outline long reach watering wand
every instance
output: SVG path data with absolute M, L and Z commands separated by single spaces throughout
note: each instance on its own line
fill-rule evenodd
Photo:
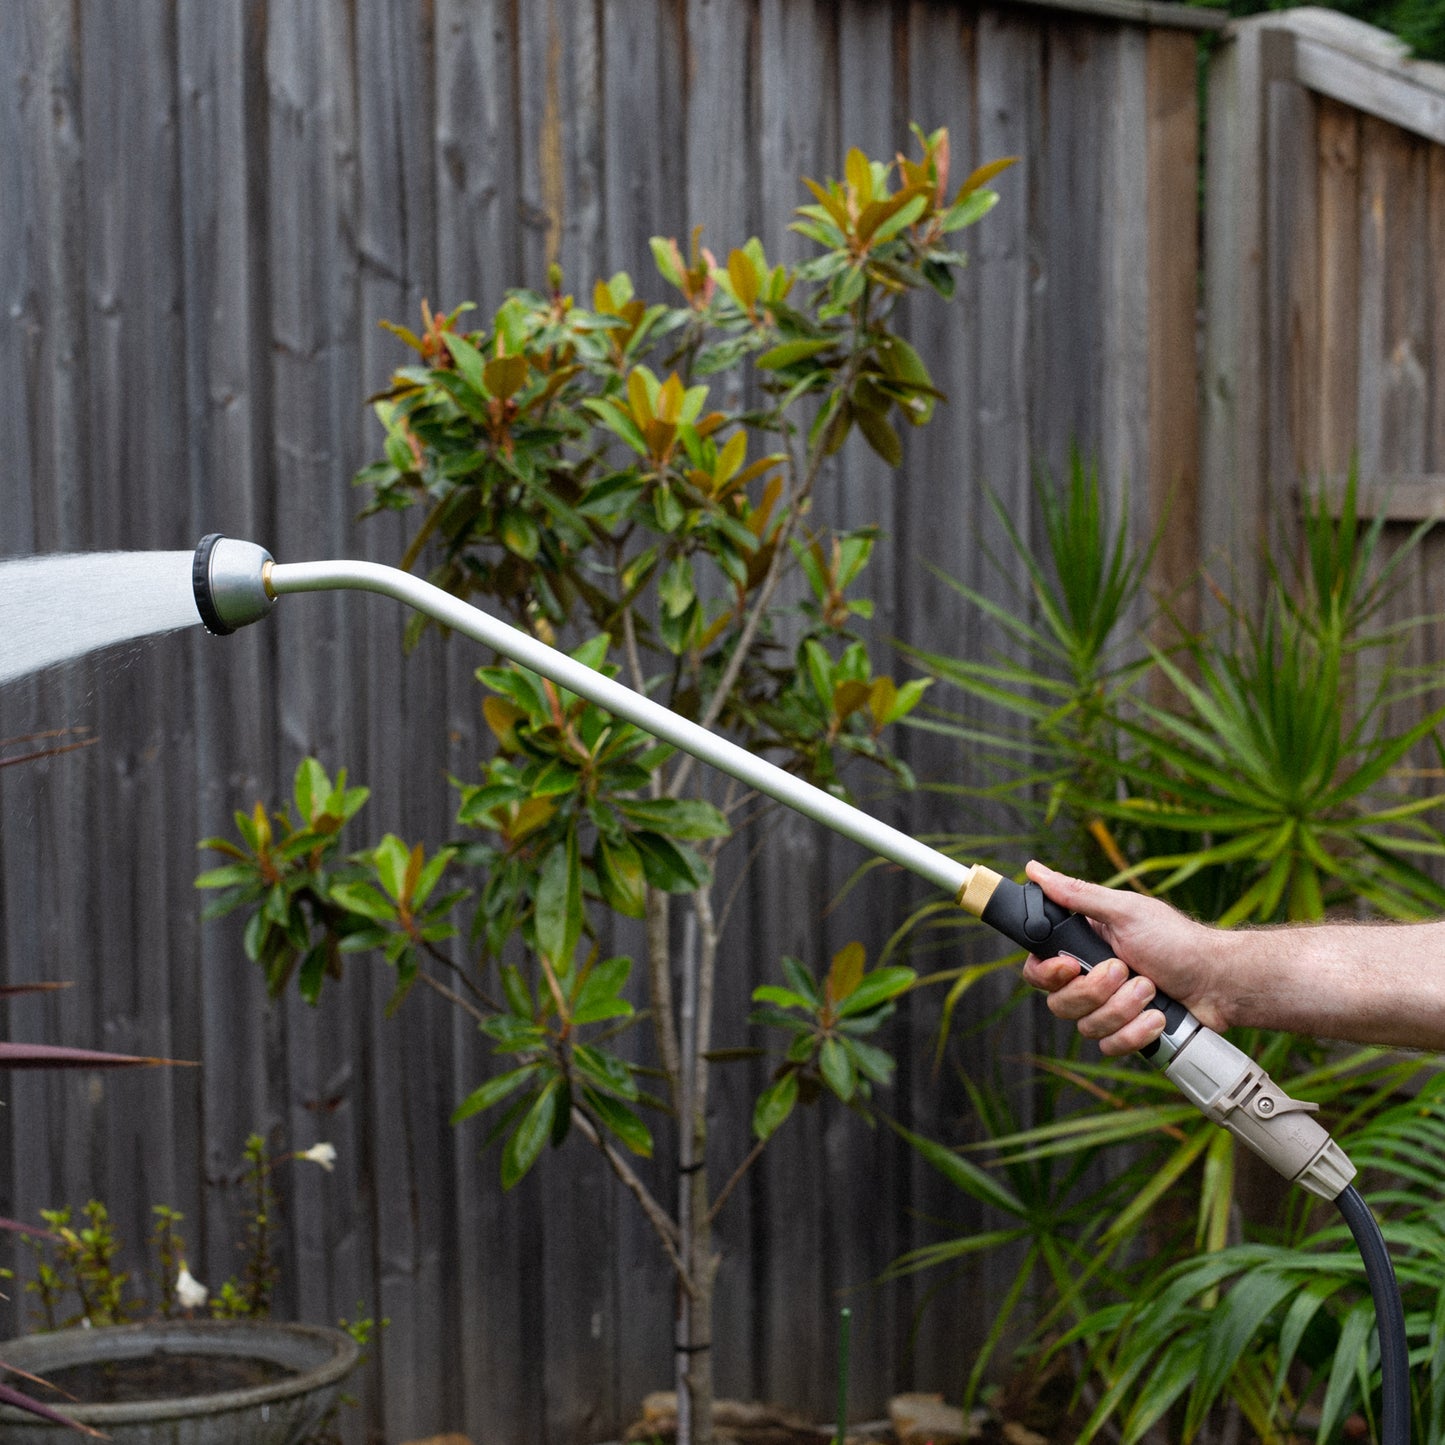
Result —
M 192 577 L 198 611 L 209 632 L 224 635 L 267 615 L 281 594 L 357 589 L 390 596 L 738 780 L 950 892 L 960 906 L 1021 947 L 1041 957 L 1074 957 L 1086 971 L 1114 956 L 1086 919 L 1051 902 L 1036 883 L 1018 884 L 981 865 L 963 864 L 471 605 L 401 570 L 370 562 L 343 560 L 282 564 L 258 545 L 213 534 L 202 539 L 195 553 Z M 1338 1206 L 1362 1253 L 1379 1324 L 1384 1394 L 1381 1438 L 1385 1445 L 1409 1445 L 1408 1363 L 1403 1312 L 1394 1272 L 1376 1221 L 1351 1182 L 1357 1170 L 1312 1114 L 1318 1105 L 1293 1099 L 1237 1047 L 1199 1022 L 1182 1004 L 1157 991 L 1152 1004 L 1166 1015 L 1164 1034 L 1142 1051 L 1207 1118 L 1220 1125 L 1287 1180 Z

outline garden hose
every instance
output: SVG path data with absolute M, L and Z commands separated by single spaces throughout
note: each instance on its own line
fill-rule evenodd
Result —
M 1086 971 L 1114 956 L 1086 919 L 1051 902 L 1036 883 L 1018 884 L 980 865 L 963 864 L 483 611 L 404 571 L 371 562 L 342 560 L 279 564 L 257 544 L 211 535 L 198 544 L 192 574 L 198 610 L 208 630 L 223 634 L 264 617 L 281 594 L 357 589 L 390 596 L 526 668 L 948 891 L 961 907 L 1040 958 L 1066 954 Z M 1157 991 L 1151 1006 L 1163 1011 L 1167 1024 L 1161 1037 L 1142 1051 L 1194 1105 L 1285 1178 L 1322 1199 L 1336 1201 L 1360 1247 L 1377 1313 L 1384 1375 L 1384 1445 L 1408 1445 L 1409 1393 L 1403 1313 L 1389 1257 L 1374 1218 L 1350 1183 L 1357 1171 L 1312 1114 L 1318 1106 L 1291 1098 L 1239 1049 L 1201 1023 L 1181 1004 Z

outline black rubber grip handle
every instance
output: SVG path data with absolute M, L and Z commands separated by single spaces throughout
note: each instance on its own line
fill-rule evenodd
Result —
M 1042 959 L 1062 955 L 1077 959 L 1086 972 L 1116 955 L 1082 915 L 1072 913 L 1048 898 L 1037 883 L 1019 884 L 1008 879 L 1000 879 L 980 916 L 983 922 Z M 1186 1007 L 1157 989 L 1150 1006 L 1165 1012 L 1167 1034 L 1171 1034 L 1189 1017 Z M 1157 1041 L 1139 1052 L 1150 1058 L 1157 1046 Z

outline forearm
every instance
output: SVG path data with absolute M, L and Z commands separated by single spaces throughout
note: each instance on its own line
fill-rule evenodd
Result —
M 1322 1037 L 1429 1050 L 1445 1049 L 1445 922 L 1271 927 L 1215 933 L 1218 959 L 1210 990 L 1227 1025 L 1264 1027 Z

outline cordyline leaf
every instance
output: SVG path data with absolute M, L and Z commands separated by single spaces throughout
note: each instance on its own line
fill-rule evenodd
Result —
M 97 1068 L 112 1068 L 187 1064 L 193 1066 L 195 1062 L 158 1057 L 121 1055 L 53 1045 L 0 1042 L 0 1069 Z
M 51 1231 L 29 1224 L 4 1217 L 0 1217 L 0 1230 L 21 1233 L 44 1239 L 56 1240 L 61 1237 Z
M 0 985 L 0 997 L 7 997 L 31 993 L 49 992 L 68 988 L 73 986 L 73 981 L 38 981 L 34 982 L 6 985 Z
M 103 1433 L 46 1406 L 8 1385 L 0 1384 L 0 1404 L 8 1405 L 56 1424 L 80 1431 L 93 1438 L 108 1439 Z

